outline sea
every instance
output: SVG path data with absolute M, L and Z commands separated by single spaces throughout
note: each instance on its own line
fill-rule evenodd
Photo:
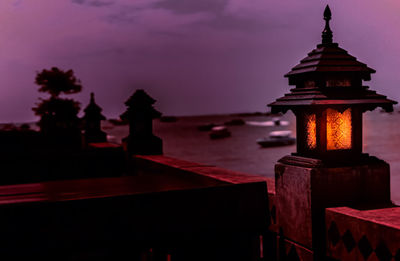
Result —
M 266 148 L 260 147 L 255 141 L 260 138 L 267 137 L 271 131 L 282 130 L 290 130 L 295 138 L 295 115 L 288 113 L 278 118 L 286 124 L 277 126 L 269 124 L 277 116 L 253 115 L 224 115 L 202 116 L 178 117 L 175 122 L 163 122 L 155 119 L 153 126 L 154 134 L 162 138 L 163 142 L 164 155 L 189 161 L 212 165 L 245 173 L 274 177 L 274 164 L 284 156 L 296 151 L 296 145 Z M 363 120 L 363 152 L 377 157 L 384 160 L 390 164 L 391 174 L 391 194 L 393 203 L 400 204 L 400 112 L 386 113 L 376 110 L 371 112 L 364 113 Z M 210 139 L 208 132 L 198 131 L 197 126 L 213 123 L 219 125 L 239 117 L 247 124 L 238 126 L 227 126 L 232 136 L 221 139 Z M 103 123 L 103 130 L 108 133 L 110 141 L 118 142 L 128 134 L 128 126 L 115 126 L 108 122 Z

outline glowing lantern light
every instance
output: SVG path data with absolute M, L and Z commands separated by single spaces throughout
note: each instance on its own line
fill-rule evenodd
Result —
M 307 147 L 310 149 L 315 149 L 316 147 L 317 142 L 316 141 L 316 119 L 315 114 L 308 114 L 310 115 L 306 115 L 306 121 L 307 139 L 306 137 L 307 143 Z
M 270 104 L 273 113 L 284 112 L 292 110 L 296 116 L 297 134 L 297 151 L 295 155 L 320 159 L 327 161 L 353 161 L 362 158 L 362 113 L 380 107 L 387 111 L 393 111 L 393 105 L 398 102 L 387 99 L 386 96 L 380 95 L 362 85 L 363 80 L 369 82 L 371 73 L 375 73 L 375 71 L 349 54 L 332 41 L 332 32 L 329 25 L 331 17 L 331 12 L 328 5 L 324 13 L 325 27 L 322 33 L 322 42 L 285 76 L 289 78 L 289 85 L 296 85 L 289 93 Z
M 351 136 L 352 132 L 351 115 L 351 107 L 342 113 L 332 109 L 327 109 L 327 134 L 326 132 L 327 138 L 327 150 L 351 149 L 352 142 L 352 138 Z

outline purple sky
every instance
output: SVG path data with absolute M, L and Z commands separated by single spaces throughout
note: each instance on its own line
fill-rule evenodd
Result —
M 72 95 L 86 107 L 90 92 L 94 91 L 98 103 L 107 117 L 116 117 L 126 109 L 123 103 L 137 88 L 144 88 L 153 98 L 157 99 L 156 108 L 166 115 L 180 115 L 264 111 L 266 104 L 288 91 L 287 79 L 282 77 L 320 42 L 320 37 L 323 26 L 322 14 L 326 3 L 330 4 L 333 19 L 331 23 L 335 42 L 377 71 L 368 85 L 393 99 L 400 100 L 400 28 L 400 2 L 396 0 L 349 0 L 345 1 L 299 0 L 66 0 L 5 0 L 0 2 L 0 122 L 16 122 L 36 120 L 31 110 L 40 95 L 34 83 L 34 78 L 37 71 L 55 66 L 65 70 L 73 69 L 83 85 L 82 94 Z

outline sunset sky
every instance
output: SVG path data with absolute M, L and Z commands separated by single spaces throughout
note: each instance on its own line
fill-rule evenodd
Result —
M 85 107 L 89 99 L 89 92 L 95 92 L 97 102 L 107 117 L 118 117 L 125 109 L 124 102 L 137 88 L 144 88 L 157 102 L 155 107 L 166 115 L 183 115 L 264 111 L 266 104 L 288 91 L 287 79 L 282 76 L 319 43 L 324 24 L 322 16 L 326 3 L 330 5 L 332 12 L 331 26 L 335 42 L 372 68 L 378 70 L 367 85 L 395 100 L 400 100 L 400 2 L 396 0 L 352 0 L 342 1 L 308 0 L 304 1 L 294 0 L 34 0 L 1 0 L 0 8 L 0 122 L 16 122 L 37 120 L 31 110 L 40 95 L 34 83 L 35 72 L 55 66 L 65 70 L 73 69 L 83 85 L 82 94 L 72 95 Z

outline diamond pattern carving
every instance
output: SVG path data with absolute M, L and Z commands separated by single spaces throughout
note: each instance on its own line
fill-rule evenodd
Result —
M 373 250 L 369 241 L 365 235 L 360 239 L 360 241 L 358 243 L 358 247 L 365 260 L 370 256 L 373 251 Z
M 349 253 L 353 250 L 356 245 L 356 243 L 350 231 L 348 230 L 346 230 L 346 231 L 342 238 L 343 241 L 347 251 Z
M 326 114 L 327 112 L 327 150 L 331 150 L 350 149 L 352 145 L 352 141 L 351 137 L 352 129 L 351 109 L 350 108 L 341 113 L 336 110 L 332 109 L 327 109 Z
M 366 235 L 363 235 L 357 244 L 350 230 L 348 228 L 345 233 L 341 236 L 335 221 L 332 221 L 327 232 L 328 241 L 335 247 L 341 239 L 349 255 L 356 246 L 362 255 L 364 260 L 369 260 L 371 257 L 371 255 L 374 251 L 378 261 L 400 261 L 400 249 L 399 247 L 394 255 L 394 257 L 384 241 L 380 241 L 378 245 L 371 245 L 371 243 L 368 239 Z M 346 260 L 347 255 L 341 256 Z
M 382 240 L 378 245 L 376 249 L 375 250 L 376 255 L 380 261 L 390 261 L 392 257 L 392 255 L 391 253 L 384 242 Z
M 328 232 L 328 238 L 329 240 L 332 244 L 334 247 L 339 242 L 340 238 L 340 234 L 337 226 L 335 222 L 333 221 L 330 226 Z

